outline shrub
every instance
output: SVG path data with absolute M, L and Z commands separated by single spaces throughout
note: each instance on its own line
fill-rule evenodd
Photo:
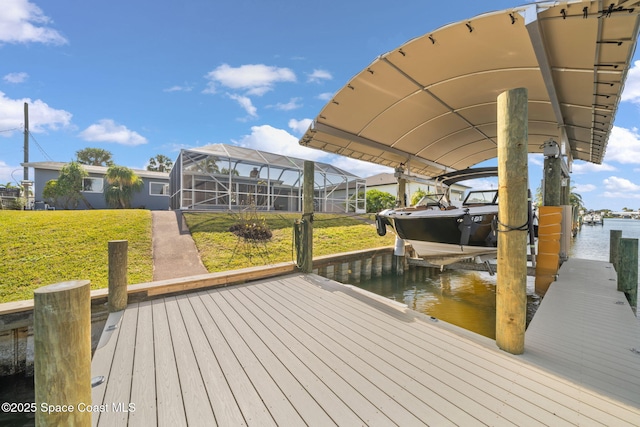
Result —
M 393 208 L 396 203 L 396 198 L 389 193 L 385 192 L 375 189 L 367 190 L 366 197 L 367 213 L 376 213 L 381 211 L 385 209 Z

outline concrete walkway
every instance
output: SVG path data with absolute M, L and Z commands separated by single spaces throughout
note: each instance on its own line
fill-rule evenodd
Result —
M 154 281 L 204 274 L 208 272 L 201 261 L 197 249 L 182 215 L 181 211 L 152 211 L 152 252 L 154 268 L 153 275 Z

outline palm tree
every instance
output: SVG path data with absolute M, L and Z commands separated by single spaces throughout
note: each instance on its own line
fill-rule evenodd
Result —
M 171 159 L 161 154 L 159 154 L 149 160 L 149 165 L 147 166 L 147 170 L 152 171 L 167 172 L 171 170 L 173 163 Z
M 105 199 L 108 205 L 117 208 L 129 208 L 134 192 L 140 191 L 143 185 L 142 179 L 137 176 L 134 171 L 126 167 L 113 165 L 108 168 L 105 178 L 107 182 L 105 190 Z
M 584 206 L 582 196 L 578 193 L 574 192 L 575 188 L 575 186 L 571 186 L 570 200 L 570 204 L 578 209 L 584 209 Z

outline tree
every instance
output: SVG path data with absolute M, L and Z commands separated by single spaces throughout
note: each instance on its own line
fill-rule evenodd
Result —
M 229 169 L 227 168 L 221 168 L 223 169 L 219 172 L 224 175 L 229 175 Z M 235 169 L 234 168 L 231 172 L 231 175 L 238 176 L 239 176 L 239 172 Z
M 217 164 L 217 158 L 213 157 L 208 157 L 203 160 L 199 161 L 196 165 L 197 170 L 206 173 L 221 173 Z
M 367 212 L 372 213 L 380 212 L 385 209 L 393 208 L 395 206 L 396 198 L 392 194 L 376 189 L 371 189 L 366 192 L 366 200 Z
M 112 157 L 112 153 L 106 150 L 98 148 L 86 148 L 76 152 L 77 162 L 81 164 L 97 166 L 109 166 L 113 165 Z
M 173 163 L 171 159 L 161 154 L 159 154 L 154 157 L 149 159 L 149 163 L 146 170 L 150 171 L 167 172 L 171 170 Z
M 417 205 L 417 204 L 423 197 L 427 195 L 427 192 L 423 190 L 419 187 L 413 194 L 411 198 L 410 205 L 413 206 Z
M 105 178 L 107 182 L 105 189 L 105 199 L 108 205 L 117 208 L 129 208 L 134 192 L 140 191 L 143 185 L 142 179 L 138 177 L 133 170 L 123 166 L 112 165 L 108 169 Z
M 43 197 L 48 204 L 55 207 L 58 203 L 58 199 L 59 195 L 57 185 L 57 180 L 53 179 L 47 182 L 44 187 L 42 193 Z
M 584 209 L 584 206 L 582 196 L 578 193 L 574 192 L 575 187 L 571 187 L 570 200 L 570 204 L 578 209 Z
M 83 201 L 88 208 L 92 208 L 91 204 L 87 201 L 82 192 L 84 178 L 88 176 L 87 171 L 77 162 L 70 162 L 63 167 L 55 184 L 52 184 L 48 196 L 61 204 L 63 209 L 73 209 L 77 208 L 80 201 Z

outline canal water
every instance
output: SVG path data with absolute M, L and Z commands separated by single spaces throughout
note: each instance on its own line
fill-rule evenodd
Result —
M 413 268 L 401 276 L 387 275 L 359 283 L 359 287 L 405 304 L 412 309 L 491 338 L 495 338 L 495 294 L 496 276 L 492 276 L 485 272 L 453 270 L 441 272 L 437 269 Z M 640 238 L 640 220 L 605 219 L 604 225 L 584 226 L 573 241 L 570 254 L 571 257 L 608 261 L 610 230 L 622 230 L 622 238 Z M 16 376 L 0 379 L 0 402 L 26 403 L 34 401 L 33 379 Z M 34 425 L 34 414 L 19 414 L 0 411 L 0 426 L 12 426 L 18 427 Z M 529 276 L 527 285 L 528 303 L 528 321 L 534 312 L 539 300 L 534 294 L 534 279 Z
M 484 272 L 455 270 L 445 270 L 420 268 L 410 270 L 401 276 L 387 275 L 356 284 L 364 289 L 405 304 L 410 308 L 488 337 L 495 340 L 495 287 L 497 278 Z M 640 220 L 624 219 L 605 219 L 604 225 L 583 226 L 572 242 L 569 257 L 609 261 L 609 242 L 610 230 L 622 230 L 622 238 L 640 238 Z M 527 285 L 528 305 L 527 322 L 531 319 L 540 300 L 535 294 L 535 278 L 528 277 Z
M 399 302 L 406 304 L 409 308 L 493 339 L 495 339 L 496 303 L 496 284 L 497 276 L 492 276 L 487 272 L 464 270 L 445 270 L 441 273 L 439 268 L 420 268 L 409 269 L 402 275 L 389 274 L 358 283 L 358 287 Z M 533 314 L 540 299 L 534 294 L 535 285 L 534 277 L 527 277 L 528 312 Z

